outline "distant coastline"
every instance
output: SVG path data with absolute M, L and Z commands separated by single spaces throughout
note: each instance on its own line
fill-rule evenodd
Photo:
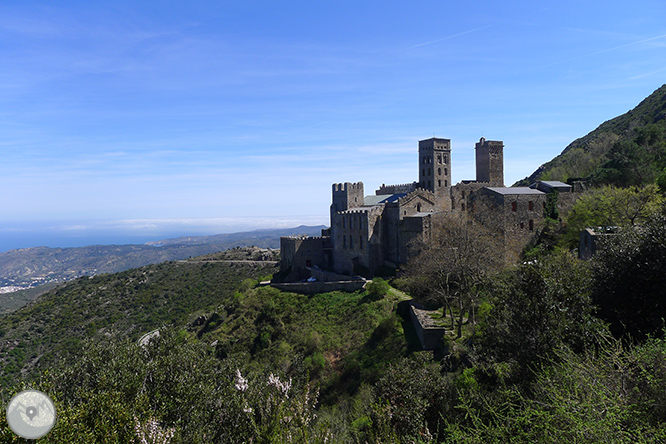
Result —
M 322 225 L 327 223 L 325 214 L 321 216 L 273 217 L 224 218 L 192 219 L 153 219 L 105 221 L 58 221 L 0 222 L 0 253 L 19 249 L 39 247 L 62 248 L 71 248 L 95 245 L 139 245 L 150 244 L 155 246 L 159 241 L 187 236 L 207 236 L 240 232 L 262 229 L 272 229 L 287 228 L 302 225 Z

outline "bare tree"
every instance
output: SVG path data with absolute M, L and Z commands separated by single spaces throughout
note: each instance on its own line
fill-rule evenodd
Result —
M 475 322 L 475 313 L 480 289 L 490 274 L 500 268 L 503 262 L 503 245 L 491 231 L 479 224 L 475 224 L 463 216 L 448 214 L 434 219 L 431 239 L 415 247 L 421 251 L 405 267 L 404 271 L 410 282 L 413 297 L 426 303 L 442 305 L 444 313 L 448 310 L 451 321 L 451 329 L 456 329 L 452 308 L 456 307 L 458 312 L 457 327 L 457 336 L 461 337 L 465 314 L 469 321 Z

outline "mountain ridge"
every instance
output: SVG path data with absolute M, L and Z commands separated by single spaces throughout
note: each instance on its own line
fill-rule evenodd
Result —
M 526 186 L 538 180 L 559 180 L 563 181 L 576 178 L 591 178 L 607 161 L 612 160 L 608 155 L 618 143 L 631 141 L 639 129 L 652 125 L 662 128 L 666 128 L 666 83 L 643 100 L 634 108 L 623 114 L 608 120 L 586 135 L 571 142 L 559 155 L 539 167 L 530 175 L 515 183 L 514 186 Z
M 236 247 L 253 246 L 264 248 L 278 249 L 280 236 L 300 234 L 317 235 L 324 226 L 308 226 L 302 225 L 294 228 L 256 230 L 252 231 L 205 236 L 191 236 L 139 244 L 113 245 L 96 245 L 66 248 L 34 247 L 8 251 L 0 254 L 0 287 L 15 286 L 26 288 L 32 287 L 45 283 L 66 281 L 83 276 L 105 273 L 113 273 L 160 262 L 186 259 L 190 257 L 214 253 Z

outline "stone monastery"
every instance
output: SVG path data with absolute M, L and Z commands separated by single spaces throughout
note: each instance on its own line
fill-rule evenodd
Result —
M 544 217 L 544 210 L 550 193 L 557 191 L 559 205 L 568 200 L 566 193 L 573 193 L 573 186 L 559 182 L 538 182 L 527 187 L 504 187 L 503 142 L 482 139 L 475 145 L 476 161 L 476 180 L 467 180 L 451 185 L 451 145 L 449 139 L 431 138 L 419 141 L 418 150 L 419 180 L 410 184 L 383 185 L 372 195 L 365 196 L 363 182 L 332 184 L 332 203 L 330 209 L 330 228 L 322 230 L 322 237 L 290 236 L 281 238 L 281 271 L 290 275 L 291 279 L 303 279 L 313 267 L 346 275 L 357 274 L 372 275 L 383 267 L 397 268 L 409 259 L 410 246 L 414 241 L 428 242 L 431 238 L 434 218 L 438 215 L 457 214 L 466 218 L 473 224 L 482 224 L 491 229 L 503 241 L 505 261 L 515 261 L 526 244 L 533 240 Z

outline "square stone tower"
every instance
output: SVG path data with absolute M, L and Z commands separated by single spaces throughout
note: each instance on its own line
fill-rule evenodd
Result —
M 451 170 L 450 166 L 451 150 L 450 139 L 436 138 L 427 139 L 419 141 L 419 185 L 420 187 L 434 192 L 437 208 L 441 211 L 448 211 L 451 207 L 451 198 L 450 194 L 451 180 Z
M 503 164 L 503 148 L 504 146 L 502 141 L 490 141 L 482 137 L 475 145 L 476 153 L 476 182 L 488 183 L 490 187 L 504 187 Z

